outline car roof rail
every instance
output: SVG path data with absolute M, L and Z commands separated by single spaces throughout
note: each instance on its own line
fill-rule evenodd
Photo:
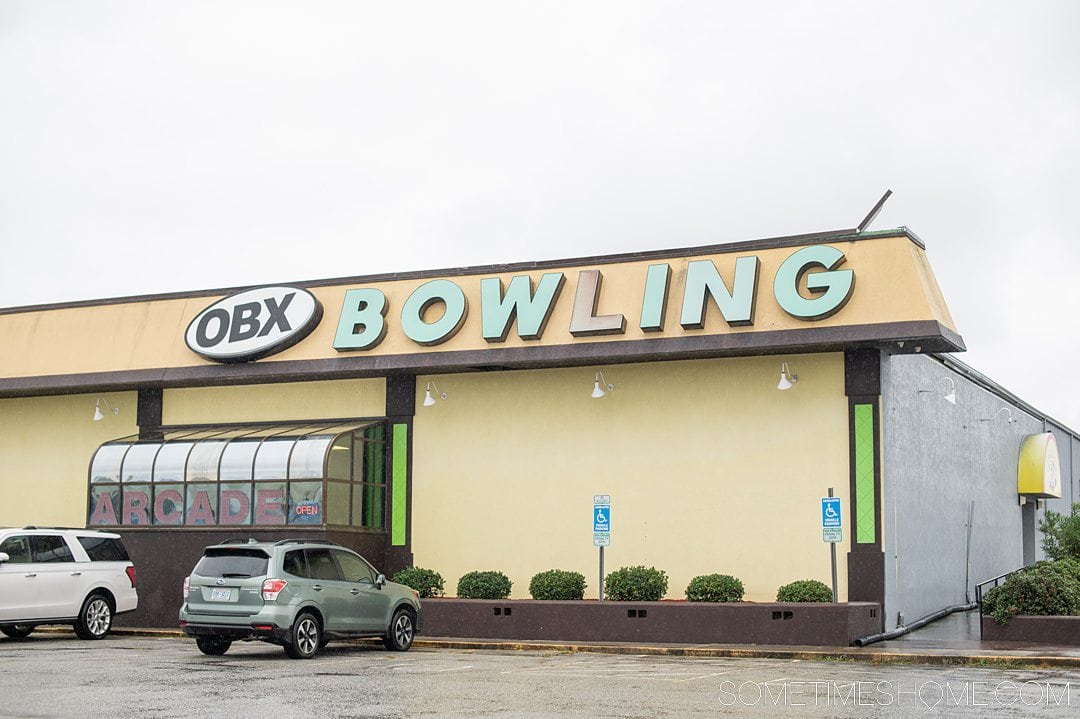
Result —
M 258 540 L 254 538 L 232 538 L 221 541 L 219 544 L 221 545 L 230 544 L 253 544 L 258 543 Z
M 274 546 L 279 546 L 287 544 L 317 544 L 332 545 L 336 546 L 336 543 L 328 540 L 291 538 L 280 540 L 274 543 Z
M 53 530 L 76 531 L 86 531 L 81 528 L 77 528 L 54 526 L 39 526 L 31 525 L 23 527 L 23 530 Z

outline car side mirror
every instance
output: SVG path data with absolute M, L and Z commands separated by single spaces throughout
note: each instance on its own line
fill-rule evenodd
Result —
M 10 556 L 6 553 L 0 552 L 0 564 L 6 563 L 10 561 Z
M 386 583 L 386 579 L 385 575 L 380 573 L 376 576 L 375 583 L 376 588 L 381 590 Z

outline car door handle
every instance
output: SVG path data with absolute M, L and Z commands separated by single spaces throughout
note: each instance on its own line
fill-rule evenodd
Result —
M 81 576 L 82 572 L 80 571 L 78 572 L 70 572 L 71 576 Z
M 360 594 L 360 590 L 356 588 L 350 589 L 350 593 L 355 596 L 356 595 Z
M 316 591 L 320 591 L 324 588 L 322 585 L 315 584 L 317 585 L 312 585 L 312 590 Z
M 37 576 L 37 574 L 35 573 L 30 573 L 23 575 L 27 578 L 33 578 Z

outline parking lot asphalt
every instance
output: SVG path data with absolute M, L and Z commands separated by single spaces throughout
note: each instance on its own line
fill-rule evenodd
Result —
M 685 644 L 523 641 L 490 640 L 465 637 L 449 638 L 417 637 L 415 646 L 433 649 L 523 651 L 670 656 L 690 656 L 706 658 L 760 658 L 835 661 L 839 660 L 880 664 L 990 665 L 1011 666 L 1080 667 L 1080 646 L 1055 646 L 1010 642 L 984 642 L 979 636 L 979 612 L 955 613 L 899 638 L 862 647 L 841 647 L 723 644 Z M 113 632 L 132 636 L 182 636 L 178 630 L 117 629 Z
M 311 660 L 289 660 L 280 647 L 254 642 L 237 643 L 223 657 L 202 656 L 192 640 L 171 634 L 135 635 L 123 632 L 100 641 L 82 641 L 65 631 L 35 633 L 25 640 L 0 639 L 0 718 L 30 719 L 136 719 L 182 717 L 386 717 L 537 719 L 572 717 L 631 719 L 764 716 L 821 719 L 852 716 L 892 719 L 915 716 L 984 717 L 989 709 L 1004 717 L 1075 717 L 1080 703 L 1080 670 L 1074 668 L 1005 666 L 930 666 L 922 664 L 870 665 L 836 656 L 827 661 L 746 657 L 674 656 L 556 651 L 530 644 L 530 652 L 418 646 L 406 653 L 385 651 L 379 643 L 333 642 Z

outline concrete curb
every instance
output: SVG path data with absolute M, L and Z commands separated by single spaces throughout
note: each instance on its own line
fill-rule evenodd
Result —
M 746 645 L 737 647 L 727 646 L 648 645 L 626 644 L 529 642 L 456 638 L 442 639 L 418 637 L 413 644 L 416 648 L 479 651 L 532 651 L 558 653 L 585 653 L 706 658 L 753 658 L 832 662 L 858 662 L 879 665 L 898 665 L 917 664 L 947 666 L 1017 667 L 1051 667 L 1080 668 L 1080 656 L 1034 655 L 1022 652 L 1008 653 L 971 653 L 953 652 L 943 653 L 907 652 L 848 647 L 797 649 Z M 179 638 L 185 636 L 180 630 L 131 628 L 114 628 L 111 633 L 121 636 Z M 51 631 L 66 631 L 58 628 Z M 373 640 L 354 640 L 365 642 Z

